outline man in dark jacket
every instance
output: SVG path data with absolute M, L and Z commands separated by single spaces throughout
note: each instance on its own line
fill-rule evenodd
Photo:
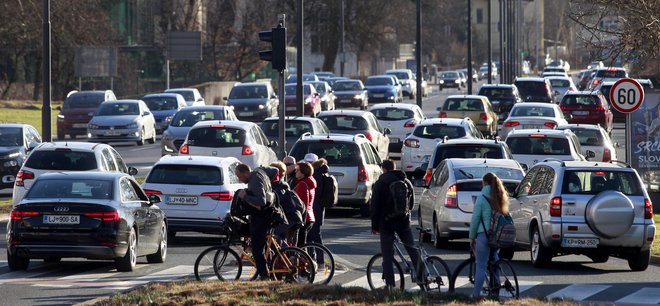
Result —
M 381 251 L 383 255 L 383 272 L 387 286 L 394 286 L 393 257 L 393 246 L 396 233 L 404 245 L 412 261 L 414 267 L 417 267 L 417 260 L 418 256 L 417 252 L 413 247 L 415 243 L 411 229 L 410 222 L 410 215 L 392 217 L 388 217 L 387 213 L 394 205 L 390 190 L 390 184 L 399 180 L 403 181 L 409 188 L 408 207 L 411 212 L 414 204 L 414 198 L 413 185 L 407 178 L 405 172 L 399 170 L 395 170 L 395 164 L 390 160 L 385 160 L 382 164 L 383 173 L 376 182 L 373 187 L 371 203 L 372 234 L 380 234 Z

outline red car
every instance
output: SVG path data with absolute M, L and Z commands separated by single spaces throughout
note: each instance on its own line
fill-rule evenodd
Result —
M 584 124 L 600 124 L 608 133 L 611 132 L 613 123 L 613 114 L 604 96 L 599 91 L 589 92 L 581 91 L 583 92 L 567 92 L 560 103 L 560 107 L 569 123 Z
M 312 84 L 308 83 L 303 83 L 304 114 L 305 116 L 316 117 L 321 111 L 321 101 L 320 94 L 316 90 Z M 297 109 L 296 102 L 296 84 L 286 84 L 285 87 L 285 110 L 287 115 L 294 115 Z

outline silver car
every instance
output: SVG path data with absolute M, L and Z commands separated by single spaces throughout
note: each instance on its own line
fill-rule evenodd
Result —
M 599 125 L 575 124 L 569 124 L 556 127 L 557 130 L 561 130 L 570 129 L 575 134 L 579 141 L 582 151 L 581 153 L 586 157 L 589 153 L 587 151 L 594 151 L 595 157 L 589 160 L 608 162 L 612 160 L 619 160 L 615 149 L 619 147 L 619 144 L 612 141 L 608 133 Z
M 143 145 L 146 139 L 151 144 L 155 143 L 157 131 L 155 119 L 153 115 L 145 103 L 141 100 L 119 100 L 115 101 L 108 101 L 101 103 L 88 125 L 88 137 L 90 142 L 125 142 L 134 141 L 139 145 Z
M 553 91 L 553 95 L 556 103 L 561 102 L 564 96 L 567 92 L 576 92 L 577 89 L 571 77 L 557 76 L 549 76 L 545 78 L 550 81 Z
M 511 131 L 521 129 L 552 129 L 559 125 L 564 125 L 568 123 L 558 105 L 547 103 L 538 103 L 529 102 L 525 103 L 518 103 L 514 105 L 509 113 L 508 117 L 503 123 L 499 135 L 504 139 L 506 139 Z
M 334 111 L 325 111 L 320 113 L 318 117 L 324 122 L 331 132 L 354 135 L 361 134 L 365 136 L 374 146 L 380 159 L 387 159 L 389 152 L 389 138 L 387 137 L 391 132 L 390 128 L 383 128 L 373 114 L 367 111 L 351 110 L 336 110 Z
M 237 120 L 233 110 L 227 106 L 195 106 L 182 109 L 177 112 L 170 121 L 168 128 L 164 131 L 161 140 L 161 156 L 168 155 L 178 155 L 179 150 L 192 126 L 200 121 L 215 120 Z

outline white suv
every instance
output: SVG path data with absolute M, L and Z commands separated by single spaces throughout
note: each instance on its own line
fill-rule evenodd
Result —
M 403 146 L 403 141 L 413 130 L 417 124 L 426 118 L 426 117 L 420 107 L 415 104 L 401 103 L 379 103 L 370 107 L 369 111 L 374 114 L 380 125 L 384 128 L 389 128 L 391 132 L 388 136 L 389 140 L 389 153 L 391 158 L 393 153 L 400 154 Z
M 565 161 L 583 161 L 587 160 L 581 153 L 580 142 L 572 131 L 568 130 L 524 129 L 526 130 L 513 130 L 505 140 L 512 154 L 514 159 L 524 165 L 529 169 L 537 163 L 548 158 L 552 158 Z M 587 156 L 593 158 L 595 155 L 594 151 L 587 150 Z

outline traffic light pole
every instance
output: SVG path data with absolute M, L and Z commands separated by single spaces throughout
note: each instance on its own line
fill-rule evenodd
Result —
M 286 149 L 285 126 L 285 115 L 286 117 L 285 108 L 285 96 L 284 92 L 285 74 L 285 70 L 280 70 L 282 71 L 278 71 L 279 78 L 278 82 L 278 86 L 279 112 L 278 110 L 279 117 L 278 134 L 279 132 L 278 147 L 278 156 L 281 161 L 287 154 Z

